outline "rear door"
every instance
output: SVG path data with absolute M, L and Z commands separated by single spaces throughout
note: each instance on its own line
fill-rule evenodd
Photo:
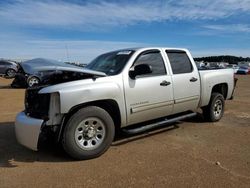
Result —
M 165 62 L 162 56 L 162 52 L 156 49 L 154 50 L 148 50 L 143 52 L 138 55 L 132 66 L 133 67 L 139 64 L 149 64 L 152 68 L 152 73 L 147 74 L 138 76 L 134 79 L 131 79 L 128 75 L 128 71 L 124 77 L 125 96 L 127 111 L 127 124 L 133 124 L 165 116 L 171 114 L 173 109 L 173 92 L 171 80 L 171 76 L 166 69 Z
M 185 51 L 179 50 L 167 50 L 165 51 L 168 57 L 172 71 L 173 92 L 174 100 L 174 108 L 173 113 L 177 113 L 182 112 L 189 110 L 196 110 L 198 106 L 200 98 L 200 78 L 196 65 L 190 61 L 190 59 L 188 55 Z

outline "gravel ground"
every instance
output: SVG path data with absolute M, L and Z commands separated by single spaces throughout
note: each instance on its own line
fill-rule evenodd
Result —
M 31 151 L 19 145 L 15 139 L 14 128 L 15 115 L 23 109 L 24 89 L 12 89 L 8 86 L 12 80 L 0 79 L 0 187 L 71 187 L 183 187 L 250 187 L 250 84 L 250 75 L 248 76 L 238 76 L 239 80 L 237 86 L 234 101 L 226 101 L 226 108 L 224 117 L 220 122 L 214 123 L 206 123 L 199 117 L 167 127 L 133 137 L 120 138 L 118 141 L 114 142 L 110 149 L 103 155 L 96 159 L 85 161 L 74 161 L 54 146 L 47 146 L 38 152 Z

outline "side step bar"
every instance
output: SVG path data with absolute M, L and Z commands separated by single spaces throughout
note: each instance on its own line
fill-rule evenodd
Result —
M 131 129 L 126 128 L 122 129 L 123 132 L 127 134 L 136 134 L 147 131 L 151 129 L 152 129 L 163 126 L 163 125 L 168 124 L 174 123 L 174 122 L 189 118 L 193 117 L 197 115 L 197 113 L 191 113 L 189 114 L 181 115 L 181 116 L 169 119 L 166 119 L 162 121 L 146 125 L 135 128 L 129 128 Z

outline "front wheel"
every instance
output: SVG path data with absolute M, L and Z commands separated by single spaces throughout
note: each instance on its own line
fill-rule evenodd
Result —
M 31 76 L 27 79 L 27 83 L 29 87 L 32 87 L 39 84 L 40 82 L 39 78 L 38 78 L 35 76 Z
M 208 106 L 204 107 L 203 110 L 203 114 L 206 120 L 211 121 L 209 122 L 214 122 L 219 121 L 222 117 L 224 113 L 224 106 L 225 104 L 223 95 L 219 93 L 212 93 L 210 101 Z
M 13 69 L 8 69 L 6 72 L 6 77 L 9 78 L 14 78 L 16 74 L 16 71 Z
M 112 142 L 114 138 L 115 130 L 113 121 L 111 117 L 108 112 L 103 109 L 99 107 L 94 106 L 90 106 L 79 110 L 70 118 L 65 127 L 63 136 L 62 143 L 64 149 L 68 154 L 74 158 L 79 159 L 89 159 L 97 157 L 104 153 L 108 149 Z

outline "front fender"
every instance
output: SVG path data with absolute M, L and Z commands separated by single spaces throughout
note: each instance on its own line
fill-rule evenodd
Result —
M 84 83 L 84 81 L 73 81 L 75 82 L 70 82 L 56 85 L 47 87 L 39 91 L 39 93 L 55 93 L 55 92 L 59 93 L 60 99 L 60 112 L 61 114 L 65 114 L 69 112 L 72 108 L 80 104 L 81 104 L 102 100 L 111 100 L 109 99 L 116 101 L 118 105 L 120 110 L 121 116 L 122 117 L 126 117 L 125 104 L 123 94 L 123 87 L 121 87 L 118 83 L 114 82 L 100 82 Z M 125 118 L 122 121 L 122 123 L 125 123 Z

